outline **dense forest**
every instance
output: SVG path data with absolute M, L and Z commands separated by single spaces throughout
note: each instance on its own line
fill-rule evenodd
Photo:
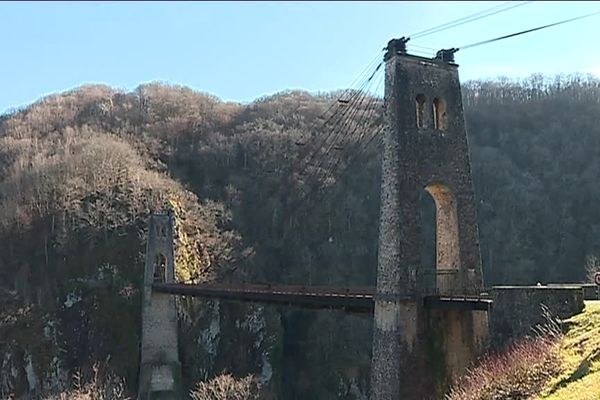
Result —
M 129 93 L 102 86 L 88 86 L 44 98 L 31 106 L 0 116 L 0 351 L 0 398 L 8 397 L 11 393 L 43 396 L 68 389 L 73 371 L 100 362 L 125 379 L 130 390 L 135 390 L 139 334 L 140 288 L 148 211 L 168 207 L 177 215 L 177 276 L 180 281 L 233 281 L 347 285 L 374 285 L 379 211 L 380 160 L 377 140 L 357 157 L 343 149 L 325 163 L 307 162 L 306 152 L 315 148 L 323 134 L 327 111 L 339 94 L 312 95 L 294 90 L 265 97 L 246 105 L 231 103 L 182 87 L 148 83 Z M 466 82 L 463 93 L 477 200 L 484 277 L 487 285 L 582 281 L 585 277 L 585 259 L 600 253 L 600 186 L 600 80 L 584 76 L 532 77 L 521 81 L 499 80 Z M 226 372 L 236 376 L 257 375 L 266 398 L 364 399 L 368 388 L 371 325 L 368 318 L 333 312 L 313 312 L 183 299 L 179 302 L 182 357 L 186 386 Z M 341 166 L 334 175 L 318 174 L 333 163 Z M 356 128 L 347 140 L 358 142 L 364 136 Z M 381 119 L 381 107 L 371 117 Z

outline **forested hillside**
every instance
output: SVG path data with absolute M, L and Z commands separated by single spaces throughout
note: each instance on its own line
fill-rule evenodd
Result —
M 313 96 L 302 92 L 284 92 L 241 106 L 183 88 L 151 83 L 128 93 L 101 86 L 88 86 L 46 98 L 24 109 L 0 117 L 0 350 L 0 398 L 12 393 L 47 393 L 65 390 L 73 370 L 99 360 L 125 379 L 133 391 L 136 384 L 140 306 L 139 285 L 142 271 L 146 217 L 150 208 L 171 207 L 177 215 L 177 275 L 182 282 L 215 280 L 348 285 L 372 285 L 375 281 L 380 173 L 377 140 L 355 160 L 347 145 L 334 156 L 338 173 L 323 181 L 308 179 L 328 165 L 301 161 L 323 134 L 327 108 L 339 94 Z M 600 252 L 600 189 L 596 183 L 600 169 L 600 80 L 578 76 L 549 78 L 535 76 L 521 82 L 502 80 L 465 83 L 463 92 L 478 207 L 485 284 L 578 281 L 584 279 L 584 258 Z M 223 372 L 259 375 L 266 397 L 286 393 L 286 398 L 363 398 L 369 385 L 370 319 L 331 312 L 307 312 L 189 300 L 180 302 L 182 363 L 187 386 Z M 374 108 L 370 130 L 381 124 L 381 107 Z M 354 130 L 350 140 L 359 141 L 363 132 Z
M 579 77 L 557 77 L 553 79 L 534 76 L 525 81 L 518 83 L 502 80 L 494 82 L 470 82 L 465 86 L 464 97 L 471 149 L 476 194 L 480 201 L 478 209 L 484 271 L 488 284 L 504 283 L 570 282 L 584 280 L 584 260 L 587 255 L 597 254 L 600 250 L 600 211 L 597 206 L 600 190 L 596 182 L 600 172 L 600 88 L 598 79 Z

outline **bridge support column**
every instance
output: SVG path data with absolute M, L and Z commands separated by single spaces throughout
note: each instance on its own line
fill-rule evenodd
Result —
M 462 375 L 474 360 L 477 355 L 482 354 L 486 347 L 488 330 L 487 317 L 487 311 L 483 311 L 460 309 L 427 309 L 427 319 L 425 351 L 423 355 L 427 362 L 425 373 L 432 374 L 432 399 L 442 399 L 451 383 L 453 378 Z
M 181 367 L 178 354 L 178 340 L 177 335 L 178 325 L 175 295 L 152 292 L 152 283 L 167 283 L 174 282 L 175 278 L 173 239 L 173 216 L 169 214 L 162 214 L 152 213 L 149 220 L 143 291 L 142 311 L 141 353 L 138 396 L 138 400 L 173 400 L 182 398 L 181 387 Z
M 487 337 L 487 312 L 470 310 L 436 310 L 425 307 L 425 298 L 429 295 L 478 295 L 483 287 L 475 201 L 457 65 L 449 53 L 440 52 L 440 56 L 432 59 L 406 54 L 406 39 L 391 40 L 386 52 L 385 115 L 386 128 L 383 138 L 381 212 L 372 358 L 371 400 L 438 400 L 442 398 L 452 378 L 463 373 L 483 350 Z M 421 262 L 422 234 L 418 196 L 425 191 L 433 197 L 436 204 L 436 279 L 424 279 L 428 274 Z
M 415 374 L 416 364 L 421 361 L 416 356 L 420 353 L 417 348 L 419 344 L 417 331 L 419 315 L 422 311 L 415 302 L 407 302 L 388 300 L 375 300 L 374 328 L 371 382 L 371 398 L 375 400 L 391 400 L 404 399 L 407 392 L 414 390 L 420 385 L 418 381 L 419 377 Z

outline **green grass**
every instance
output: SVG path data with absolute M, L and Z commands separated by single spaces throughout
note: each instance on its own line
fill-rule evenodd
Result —
M 502 352 L 489 354 L 465 376 L 455 383 L 445 400 L 507 400 L 511 399 L 548 400 L 600 400 L 600 301 L 588 301 L 583 312 L 563 322 L 567 329 L 564 334 L 551 325 L 535 336 L 521 340 Z
M 559 348 L 559 354 L 561 362 L 561 373 L 549 380 L 536 400 L 600 400 L 600 301 L 588 301 L 583 312 L 565 321 L 569 328 Z

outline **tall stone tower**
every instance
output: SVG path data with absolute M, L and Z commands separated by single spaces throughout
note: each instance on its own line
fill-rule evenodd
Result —
M 385 100 L 387 129 L 384 134 L 382 173 L 380 235 L 375 307 L 372 370 L 372 400 L 440 399 L 452 376 L 461 373 L 483 348 L 487 335 L 487 313 L 483 311 L 427 308 L 425 302 L 426 296 L 458 294 L 478 294 L 482 288 L 482 277 L 476 211 L 458 71 L 451 50 L 442 50 L 432 59 L 406 54 L 406 39 L 396 39 L 389 42 L 385 57 L 386 69 Z M 433 198 L 436 208 L 436 271 L 426 271 L 421 262 L 422 241 L 419 198 L 425 192 Z
M 169 213 L 152 213 L 149 220 L 143 291 L 141 349 L 138 400 L 156 400 L 161 399 L 170 400 L 181 399 L 181 368 L 178 355 L 178 346 L 177 329 L 178 325 L 175 296 L 152 292 L 153 283 L 167 283 L 174 282 L 175 278 L 173 238 L 173 216 Z

